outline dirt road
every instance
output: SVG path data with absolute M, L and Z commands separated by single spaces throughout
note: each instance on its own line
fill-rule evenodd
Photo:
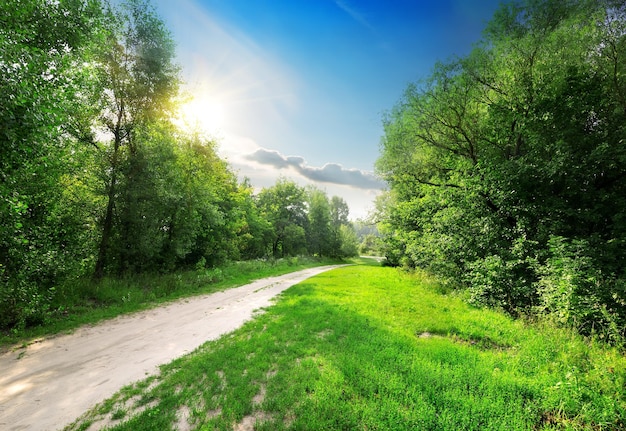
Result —
M 158 366 L 190 352 L 202 344 L 234 330 L 251 317 L 254 310 L 270 305 L 273 297 L 294 284 L 337 266 L 328 266 L 308 269 L 281 276 L 264 279 L 239 287 L 205 296 L 179 301 L 163 307 L 111 320 L 93 327 L 84 327 L 71 334 L 45 340 L 0 356 L 0 430 L 58 430 L 70 423 L 95 404 L 104 400 L 125 385 L 157 372 Z

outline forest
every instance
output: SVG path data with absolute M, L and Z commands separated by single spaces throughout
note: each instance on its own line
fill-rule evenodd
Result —
M 87 279 L 96 284 L 105 277 L 125 277 L 143 273 L 165 274 L 188 269 L 210 268 L 231 261 L 303 255 L 338 257 L 357 255 L 357 239 L 345 200 L 312 187 L 302 187 L 287 178 L 280 178 L 274 186 L 256 191 L 248 181 L 241 181 L 216 151 L 217 142 L 199 132 L 180 129 L 174 121 L 184 96 L 173 38 L 148 0 L 113 2 L 94 0 L 30 0 L 0 2 L 0 179 L 0 331 L 41 324 L 63 298 L 56 297 L 68 280 Z
M 408 86 L 402 100 L 384 117 L 385 132 L 376 168 L 390 188 L 377 202 L 377 216 L 385 236 L 385 253 L 390 263 L 411 268 L 424 268 L 439 276 L 449 289 L 462 291 L 472 303 L 499 308 L 515 316 L 542 317 L 603 340 L 623 345 L 626 334 L 626 39 L 626 6 L 622 0 L 528 0 L 502 4 L 469 55 L 437 64 L 428 78 Z
M 235 261 L 305 255 L 338 258 L 379 251 L 377 230 L 349 222 L 349 207 L 343 199 L 281 177 L 273 186 L 259 190 L 238 176 L 217 152 L 217 141 L 203 133 L 178 127 L 175 117 L 185 97 L 173 39 L 149 0 L 28 0 L 0 2 L 0 331 L 13 330 L 43 323 L 72 280 L 83 279 L 96 285 L 104 279 L 212 268 Z M 385 115 L 377 171 L 389 188 L 377 199 L 372 218 L 383 235 L 386 263 L 408 269 L 421 268 L 437 276 L 449 291 L 458 291 L 473 305 L 500 308 L 511 315 L 546 319 L 620 346 L 626 338 L 626 6 L 622 0 L 521 0 L 502 3 L 470 54 L 435 64 L 430 76 L 409 85 L 400 101 Z

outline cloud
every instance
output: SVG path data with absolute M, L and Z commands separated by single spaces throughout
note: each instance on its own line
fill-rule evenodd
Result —
M 346 169 L 342 165 L 334 163 L 329 163 L 320 168 L 307 165 L 305 159 L 299 156 L 285 156 L 276 151 L 260 148 L 252 153 L 247 155 L 246 159 L 262 164 L 269 165 L 279 169 L 287 169 L 291 168 L 307 179 L 318 182 L 333 184 L 344 185 L 356 188 L 368 190 L 379 190 L 385 188 L 385 184 L 381 181 L 373 174 L 369 172 L 356 169 Z

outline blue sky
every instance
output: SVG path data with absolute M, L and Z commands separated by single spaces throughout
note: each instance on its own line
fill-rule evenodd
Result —
M 218 140 L 220 154 L 227 158 L 240 177 L 248 177 L 256 188 L 271 186 L 280 175 L 292 179 L 302 185 L 312 184 L 332 195 L 342 196 L 350 206 L 352 218 L 364 217 L 383 185 L 373 176 L 374 164 L 379 154 L 383 115 L 399 101 L 406 86 L 428 76 L 436 62 L 467 54 L 498 6 L 498 0 L 156 0 L 155 5 L 177 44 L 178 59 L 191 99 L 184 109 L 184 120 L 201 127 Z

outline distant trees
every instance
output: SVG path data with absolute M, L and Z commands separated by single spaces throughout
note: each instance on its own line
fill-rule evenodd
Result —
M 0 2 L 0 203 L 0 329 L 37 324 L 48 318 L 57 287 L 71 278 L 133 275 L 145 271 L 168 272 L 186 268 L 211 267 L 230 260 L 288 256 L 304 253 L 341 257 L 352 252 L 342 246 L 340 230 L 348 227 L 346 203 L 335 197 L 331 202 L 322 191 L 308 191 L 285 179 L 256 195 L 247 180 L 241 185 L 227 163 L 216 154 L 216 143 L 201 134 L 179 130 L 171 120 L 178 107 L 180 76 L 174 61 L 174 45 L 167 29 L 147 0 L 127 0 L 113 3 L 97 0 L 11 0 Z
M 260 213 L 272 224 L 270 248 L 272 257 L 280 257 L 306 253 L 329 257 L 345 257 L 357 255 L 356 251 L 345 247 L 349 240 L 347 233 L 345 239 L 341 233 L 341 226 L 349 230 L 353 230 L 352 226 L 348 220 L 348 207 L 343 199 L 335 196 L 329 200 L 327 194 L 319 189 L 313 188 L 306 189 L 287 179 L 281 178 L 271 187 L 263 189 L 259 194 L 257 200 Z
M 383 256 L 384 252 L 383 250 L 384 246 L 383 237 L 378 228 L 377 223 L 373 220 L 358 220 L 352 224 L 359 244 L 358 249 L 360 255 L 371 256 Z
M 331 225 L 331 209 L 329 201 L 325 193 L 317 189 L 311 189 L 308 194 L 308 212 L 309 226 L 308 245 L 311 252 L 323 256 L 328 256 L 337 252 L 338 238 L 337 233 Z
M 619 1 L 527 1 L 503 4 L 487 27 L 483 42 L 467 57 L 436 66 L 430 79 L 418 85 L 409 86 L 403 99 L 385 121 L 385 138 L 377 169 L 392 187 L 384 201 L 385 215 L 381 228 L 386 232 L 387 258 L 398 264 L 426 267 L 455 284 L 468 287 L 474 302 L 501 307 L 513 313 L 525 310 L 544 311 L 563 323 L 575 325 L 585 333 L 595 332 L 607 337 L 623 338 L 626 325 L 626 246 L 626 7 Z
M 307 212 L 304 189 L 293 182 L 283 178 L 278 180 L 273 187 L 263 189 L 258 196 L 258 205 L 263 216 L 272 225 L 270 255 L 277 257 L 299 254 L 306 249 L 306 232 L 308 225 Z

